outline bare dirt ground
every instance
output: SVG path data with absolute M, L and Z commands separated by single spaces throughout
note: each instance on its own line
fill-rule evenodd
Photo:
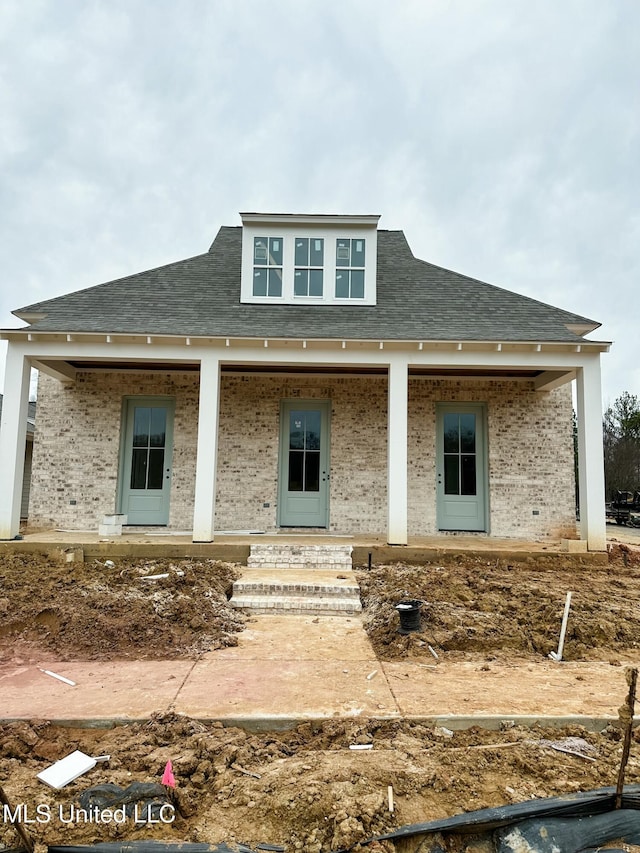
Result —
M 344 848 L 404 825 L 476 809 L 616 784 L 623 737 L 615 725 L 596 735 L 575 726 L 561 731 L 512 727 L 496 733 L 477 729 L 454 733 L 418 723 L 356 720 L 302 725 L 290 732 L 254 734 L 175 716 L 163 716 L 144 723 L 107 730 L 72 730 L 38 720 L 0 725 L 0 783 L 14 806 L 23 803 L 34 822 L 27 827 L 39 843 L 72 845 L 112 840 L 157 839 L 180 841 L 267 843 L 314 853 Z M 564 656 L 570 660 L 637 661 L 640 638 L 640 548 L 615 546 L 608 565 L 583 567 L 550 559 L 508 564 L 469 557 L 424 567 L 383 566 L 359 572 L 367 631 L 381 660 L 431 658 L 430 645 L 443 658 L 464 659 L 465 655 L 511 667 L 555 648 L 566 590 L 575 593 Z M 14 556 L 0 562 L 0 657 L 5 660 L 165 658 L 189 657 L 236 642 L 245 620 L 228 606 L 227 597 L 237 566 L 195 561 L 64 564 L 41 558 Z M 172 760 L 177 783 L 174 821 L 152 824 L 131 816 L 122 822 L 83 823 L 70 820 L 79 795 L 92 785 L 111 783 L 125 788 L 133 783 L 159 783 L 167 760 Z M 36 773 L 73 750 L 112 757 L 58 792 L 36 780 Z M 422 632 L 399 636 L 394 606 L 402 597 L 425 600 Z M 488 838 L 452 837 L 427 841 L 420 851 L 490 851 Z M 591 747 L 587 757 L 558 752 L 547 743 L 571 736 L 581 738 Z M 626 775 L 627 784 L 640 784 L 640 731 L 636 728 Z M 370 845 L 370 851 L 417 851 L 420 839 Z M 6 820 L 0 823 L 0 849 L 19 845 L 15 831 Z M 145 582 L 143 575 L 167 573 L 169 577 Z M 389 810 L 388 787 L 393 787 L 394 811 Z M 37 806 L 49 822 L 35 820 Z
M 237 633 L 243 629 L 246 618 L 228 605 L 232 583 L 240 574 L 240 568 L 233 564 L 210 561 L 133 560 L 69 562 L 34 554 L 13 554 L 0 557 L 0 658 L 34 660 L 95 660 L 196 658 L 200 653 L 237 644 Z
M 579 560 L 560 560 L 556 557 L 527 558 L 524 562 L 500 559 L 489 561 L 471 555 L 425 568 L 398 565 L 377 567 L 358 575 L 365 612 L 365 624 L 378 657 L 388 660 L 429 656 L 428 644 L 451 658 L 461 658 L 470 653 L 482 653 L 490 658 L 509 659 L 535 654 L 545 656 L 557 647 L 558 635 L 549 628 L 560 624 L 567 591 L 573 591 L 570 621 L 564 648 L 564 660 L 607 660 L 619 653 L 635 652 L 640 646 L 640 548 L 622 544 L 611 547 L 608 566 L 581 566 Z M 395 605 L 403 599 L 421 600 L 423 631 L 402 637 L 397 634 L 397 621 L 392 618 Z

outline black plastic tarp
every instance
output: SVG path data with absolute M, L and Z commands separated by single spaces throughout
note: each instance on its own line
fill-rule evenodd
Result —
M 514 826 L 497 830 L 494 839 L 496 853 L 520 853 L 524 850 L 533 850 L 539 853 L 557 853 L 558 849 L 565 853 L 578 853 L 601 849 L 602 844 L 618 839 L 633 844 L 640 844 L 640 810 L 621 809 L 594 816 L 567 818 L 554 818 L 544 817 L 521 822 Z
M 616 791 L 613 786 L 580 793 L 564 796 L 534 800 L 464 813 L 447 818 L 404 826 L 386 834 L 373 837 L 361 843 L 366 844 L 374 841 L 393 840 L 424 834 L 444 833 L 469 834 L 486 833 L 526 821 L 545 819 L 576 819 L 604 815 L 614 811 Z M 630 785 L 625 787 L 622 800 L 622 810 L 640 810 L 640 785 Z M 598 842 L 588 842 L 581 848 L 560 848 L 565 853 L 572 849 L 587 851 L 589 847 L 597 848 Z M 336 853 L 347 853 L 350 847 Z M 610 840 L 621 836 L 609 835 Z M 505 853 L 510 849 L 505 847 Z

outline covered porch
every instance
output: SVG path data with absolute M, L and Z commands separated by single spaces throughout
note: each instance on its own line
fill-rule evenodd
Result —
M 17 332 L 4 335 L 9 338 L 0 456 L 6 487 L 0 492 L 0 539 L 13 540 L 19 533 L 19 500 L 30 370 L 34 366 L 55 383 L 69 404 L 97 377 L 142 375 L 152 378 L 185 375 L 194 383 L 193 462 L 171 472 L 172 490 L 181 485 L 186 511 L 169 525 L 169 539 L 175 546 L 178 533 L 193 544 L 218 542 L 228 548 L 231 538 L 215 518 L 232 519 L 234 506 L 221 507 L 221 494 L 227 503 L 233 490 L 248 488 L 247 482 L 234 482 L 234 470 L 222 471 L 232 452 L 242 453 L 242 442 L 234 444 L 220 427 L 227 414 L 224 404 L 225 386 L 272 377 L 289 380 L 293 399 L 324 398 L 335 412 L 335 396 L 322 388 L 364 378 L 383 390 L 370 402 L 378 420 L 378 478 L 371 478 L 372 493 L 359 496 L 364 509 L 375 495 L 387 530 L 368 540 L 371 548 L 380 536 L 381 546 L 421 547 L 420 526 L 428 515 L 434 535 L 438 533 L 435 506 L 443 476 L 436 448 L 430 445 L 419 459 L 416 454 L 423 439 L 420 424 L 434 418 L 439 399 L 456 404 L 462 400 L 481 407 L 495 383 L 541 400 L 576 381 L 580 495 L 580 537 L 592 552 L 606 550 L 601 427 L 600 354 L 607 345 L 586 342 L 582 345 L 467 342 L 425 342 L 199 339 L 139 336 L 28 334 Z M 498 448 L 500 433 L 508 434 L 510 420 L 498 420 L 509 408 L 509 392 L 503 392 L 504 405 L 492 407 L 485 417 L 487 520 L 478 530 L 489 543 L 505 539 L 507 550 L 527 538 L 527 529 L 503 537 L 509 490 L 519 477 L 505 478 L 488 456 Z M 110 405 L 113 429 L 107 430 L 109 412 L 97 400 L 92 415 L 104 438 L 117 448 L 121 421 L 122 394 L 114 386 Z M 118 477 L 117 462 L 104 465 L 113 495 L 97 512 L 120 511 L 112 483 Z M 527 423 L 527 409 L 518 412 L 519 430 L 529 429 L 531 448 L 535 445 L 537 423 Z M 502 459 L 518 454 L 518 433 L 503 440 Z M 337 514 L 322 535 L 338 535 L 346 528 Z M 353 474 L 363 474 L 360 459 L 357 467 L 341 471 L 345 490 Z M 270 413 L 271 444 L 278 445 L 277 414 Z M 256 409 L 250 392 L 244 398 L 244 412 L 249 418 Z M 422 409 L 414 403 L 428 383 L 431 390 Z M 75 501 L 60 486 L 50 500 Z M 437 397 L 437 390 L 456 384 L 456 395 Z M 334 464 L 329 488 L 333 504 L 337 490 Z M 134 546 L 127 538 L 147 535 L 128 531 L 118 544 Z M 185 434 L 190 430 L 189 407 L 182 412 Z M 343 424 L 343 448 L 349 449 L 348 424 Z M 352 537 L 359 521 L 356 514 L 346 532 Z M 320 390 L 310 395 L 305 391 L 311 378 Z M 270 533 L 279 524 L 256 524 Z M 463 534 L 437 537 L 462 542 Z M 353 491 L 344 495 L 343 507 L 353 500 Z M 466 537 L 478 551 L 478 535 Z M 130 392 L 151 386 L 133 383 Z M 358 528 L 372 528 L 363 517 Z M 537 465 L 533 450 L 527 464 Z M 274 510 L 266 499 L 262 509 Z M 71 441 L 74 424 L 67 424 Z M 90 457 L 85 474 L 91 477 Z M 553 433 L 551 420 L 544 428 Z M 266 517 L 255 511 L 258 522 Z M 552 548 L 550 540 L 541 549 Z

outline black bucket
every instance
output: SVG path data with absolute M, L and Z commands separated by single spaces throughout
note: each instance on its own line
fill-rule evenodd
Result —
M 403 634 L 407 634 L 412 632 L 421 630 L 420 610 L 424 603 L 422 600 L 403 600 L 395 606 L 400 618 L 400 624 L 399 633 Z

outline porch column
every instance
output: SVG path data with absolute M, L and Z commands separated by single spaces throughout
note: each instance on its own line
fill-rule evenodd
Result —
M 408 414 L 408 364 L 405 358 L 398 355 L 391 358 L 388 369 L 388 526 L 387 540 L 389 544 L 407 545 L 408 540 L 408 490 L 407 486 L 408 440 L 407 436 Z
M 587 541 L 588 549 L 594 551 L 606 551 L 606 533 L 604 471 L 600 363 L 600 358 L 598 354 L 587 361 L 577 372 L 577 414 L 578 436 L 579 484 L 580 531 L 581 538 Z
M 0 497 L 0 540 L 14 539 L 19 533 L 22 487 L 24 470 L 30 375 L 30 361 L 14 344 L 8 343 L 3 404 L 0 431 L 0 470 L 1 474 Z
M 220 371 L 219 358 L 215 355 L 207 355 L 202 358 L 200 366 L 200 381 L 197 450 L 193 529 L 193 542 L 213 542 L 214 530 L 216 472 L 219 401 Z

